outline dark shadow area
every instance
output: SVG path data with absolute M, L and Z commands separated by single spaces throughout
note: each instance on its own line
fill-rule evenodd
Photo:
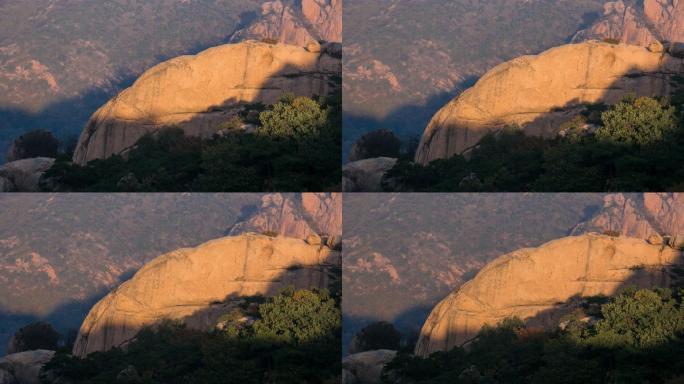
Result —
M 0 332 L 0 356 L 3 356 L 9 341 L 16 331 L 25 326 L 38 321 L 44 321 L 49 323 L 59 332 L 63 342 L 65 337 L 68 337 L 69 333 L 75 331 L 77 332 L 81 324 L 92 307 L 96 303 L 103 297 L 111 291 L 103 288 L 83 300 L 72 300 L 59 305 L 49 313 L 45 315 L 39 315 L 27 313 L 16 313 L 0 308 L 0 324 L 2 324 L 2 332 Z M 130 271 L 125 273 L 120 277 L 119 284 L 132 276 L 136 271 Z
M 378 118 L 343 112 L 343 147 L 343 162 L 347 164 L 350 147 L 363 135 L 371 131 L 381 129 L 387 129 L 392 131 L 405 142 L 416 137 L 420 138 L 426 126 L 437 111 L 463 91 L 473 86 L 477 82 L 478 77 L 470 76 L 457 85 L 453 90 L 433 95 L 421 104 L 407 105 L 397 108 L 382 118 Z

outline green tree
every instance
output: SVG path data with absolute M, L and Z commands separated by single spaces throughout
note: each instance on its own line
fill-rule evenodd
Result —
M 303 137 L 316 136 L 320 134 L 327 121 L 327 110 L 322 109 L 321 104 L 314 100 L 304 97 L 295 97 L 291 94 L 286 94 L 281 97 L 280 101 L 273 105 L 272 109 L 260 113 L 260 117 L 261 127 L 257 130 L 260 134 L 269 136 L 280 137 Z
M 603 319 L 596 324 L 596 335 L 591 338 L 590 343 L 613 346 L 627 346 L 641 348 L 650 348 L 667 342 L 684 330 L 684 312 L 678 305 L 669 289 L 653 290 L 640 289 L 642 290 L 630 290 L 614 299 L 611 303 L 605 304 L 602 308 Z
M 633 145 L 650 145 L 668 139 L 677 126 L 678 122 L 675 116 L 675 108 L 662 101 L 653 98 L 645 97 L 634 98 L 630 97 L 618 103 L 602 114 L 602 120 L 603 126 L 598 129 L 596 133 L 597 138 L 611 142 Z
M 354 338 L 354 340 L 350 349 L 350 353 L 357 353 L 366 351 L 383 349 L 394 350 L 398 350 L 400 347 L 401 334 L 397 331 L 393 325 L 387 322 L 382 321 L 371 324 L 363 328 Z
M 336 333 L 341 327 L 341 315 L 334 300 L 325 289 L 320 292 L 305 290 L 296 290 L 289 286 L 278 295 L 270 299 L 259 307 L 260 319 L 254 323 L 254 333 L 255 337 L 291 343 L 300 344 L 312 342 Z

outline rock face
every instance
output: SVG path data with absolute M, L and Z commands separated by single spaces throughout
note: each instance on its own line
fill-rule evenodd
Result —
M 397 159 L 393 158 L 380 157 L 378 158 L 366 159 L 346 164 L 343 168 L 343 192 L 378 192 L 382 190 L 381 185 L 382 179 L 386 172 L 392 169 L 397 162 Z
M 375 351 L 369 351 L 347 356 L 343 360 L 343 382 L 346 384 L 374 384 L 379 383 L 384 366 L 392 361 L 398 352 L 389 350 L 377 350 Z
M 528 134 L 550 137 L 556 135 L 561 124 L 573 118 L 588 104 L 603 102 L 609 104 L 615 103 L 629 94 L 644 96 L 659 96 L 671 94 L 673 86 L 671 82 L 673 76 L 681 73 L 683 61 L 668 54 L 652 52 L 643 47 L 590 41 L 585 43 L 565 45 L 551 49 L 536 56 L 523 56 L 495 67 L 485 75 L 472 87 L 450 102 L 435 115 L 423 134 L 416 156 L 416 161 L 422 164 L 460 154 L 473 147 L 488 132 L 500 130 L 507 126 L 519 126 Z
M 320 53 L 310 52 L 303 48 L 288 45 L 263 43 L 248 41 L 242 43 L 225 45 L 212 48 L 193 56 L 181 56 L 158 65 L 147 71 L 131 86 L 102 106 L 90 119 L 81 135 L 72 160 L 81 165 L 91 160 L 123 153 L 134 145 L 141 136 L 166 127 L 175 126 L 182 128 L 189 136 L 209 137 L 218 130 L 218 125 L 234 116 L 244 104 L 261 102 L 265 104 L 273 104 L 284 91 L 303 96 L 326 95 L 332 90 L 331 77 L 341 75 L 341 61 L 338 55 L 329 53 L 338 49 L 333 45 L 325 45 Z
M 684 235 L 684 195 L 677 193 L 647 193 L 636 195 L 619 194 L 608 194 L 604 199 L 604 206 L 590 218 L 579 224 L 573 229 L 572 234 L 578 234 L 592 232 L 598 232 L 603 233 L 608 231 L 618 233 L 624 236 L 636 237 L 646 239 L 652 236 L 669 235 Z
M 7 192 L 36 192 L 40 190 L 39 181 L 44 172 L 48 170 L 54 163 L 55 159 L 38 157 L 36 158 L 25 159 L 12 162 L 0 166 L 0 190 Z
M 637 8 L 625 4 L 622 0 L 605 3 L 603 16 L 587 29 L 579 32 L 572 39 L 576 42 L 592 39 L 614 39 L 625 43 L 646 46 L 663 41 L 684 42 L 684 2 L 677 0 L 643 0 L 643 8 Z
M 537 248 L 522 249 L 500 257 L 483 268 L 474 279 L 462 286 L 435 307 L 423 327 L 415 351 L 416 355 L 427 356 L 437 351 L 444 351 L 462 345 L 473 338 L 485 324 L 495 325 L 507 317 L 518 317 L 535 326 L 551 327 L 558 323 L 559 317 L 574 308 L 567 302 L 577 298 L 598 295 L 614 295 L 624 287 L 632 285 L 642 287 L 668 286 L 673 282 L 668 268 L 683 264 L 681 252 L 672 248 L 652 245 L 640 239 L 589 234 L 584 236 L 563 238 L 545 244 Z
M 6 371 L 13 377 L 17 384 L 41 384 L 39 376 L 40 370 L 47 362 L 51 360 L 55 353 L 54 351 L 42 350 L 34 350 L 8 355 L 0 359 L 0 379 L 2 371 Z
M 229 233 L 235 235 L 247 232 L 253 232 L 260 233 L 271 232 L 290 237 L 305 239 L 312 235 L 328 235 L 341 238 L 342 232 L 342 195 L 338 193 L 304 193 L 296 197 L 276 193 L 264 195 L 260 206 L 255 213 L 245 220 L 232 227 Z
M 342 42 L 342 38 L 343 4 L 343 0 L 301 0 L 302 12 L 306 21 L 312 25 L 317 34 L 322 40 L 336 42 Z
M 235 32 L 231 37 L 230 42 L 237 42 L 248 39 L 261 40 L 268 39 L 283 43 L 306 47 L 309 43 L 319 41 L 342 42 L 342 0 L 304 0 L 290 4 L 286 1 L 275 0 L 263 3 L 260 17 L 246 28 Z
M 72 354 L 82 357 L 94 351 L 104 351 L 116 346 L 123 346 L 133 338 L 141 328 L 155 325 L 166 319 L 177 319 L 196 329 L 209 329 L 226 309 L 226 302 L 250 295 L 272 295 L 288 284 L 298 288 L 327 287 L 330 279 L 328 268 L 341 265 L 340 253 L 323 246 L 312 246 L 301 240 L 283 237 L 274 237 L 252 234 L 245 234 L 240 236 L 221 238 L 190 249 L 181 249 L 158 257 L 143 267 L 128 281 L 119 286 L 95 305 L 82 324 Z

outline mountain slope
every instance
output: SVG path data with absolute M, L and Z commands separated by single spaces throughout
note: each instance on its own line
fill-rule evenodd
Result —
M 343 279 L 344 339 L 347 344 L 352 336 L 370 322 L 381 320 L 393 323 L 404 333 L 417 332 L 432 307 L 442 298 L 468 280 L 488 262 L 500 255 L 522 247 L 533 246 L 568 234 L 572 228 L 592 215 L 602 206 L 602 196 L 596 194 L 346 194 L 344 201 L 344 252 Z
M 563 304 L 571 300 L 600 295 L 612 296 L 631 285 L 642 288 L 669 287 L 674 280 L 673 268 L 684 265 L 680 250 L 657 244 L 650 244 L 641 239 L 590 234 L 581 236 L 558 239 L 535 248 L 518 250 L 498 258 L 483 268 L 476 277 L 443 300 L 433 310 L 423 327 L 416 349 L 416 354 L 425 357 L 437 351 L 447 351 L 472 339 L 486 323 L 493 326 L 507 318 L 517 317 L 535 326 L 552 327 L 557 325 L 561 316 L 570 313 L 575 307 Z
M 531 135 L 550 137 L 556 136 L 562 124 L 571 120 L 591 104 L 615 104 L 628 95 L 649 96 L 669 96 L 677 87 L 674 79 L 682 74 L 682 59 L 658 50 L 631 45 L 619 45 L 592 41 L 583 43 L 565 45 L 551 49 L 535 56 L 523 56 L 500 65 L 487 72 L 476 84 L 443 107 L 433 118 L 424 133 L 416 155 L 416 161 L 424 165 L 438 159 L 445 159 L 464 152 L 477 144 L 488 132 L 499 131 L 507 127 L 516 127 Z
M 191 328 L 210 330 L 220 316 L 229 312 L 231 303 L 243 297 L 259 295 L 272 295 L 290 284 L 298 289 L 326 288 L 331 280 L 327 271 L 340 263 L 339 253 L 319 245 L 311 245 L 299 239 L 251 234 L 245 234 L 235 237 L 226 237 L 214 240 L 190 249 L 179 249 L 157 257 L 142 268 L 130 279 L 106 296 L 92 308 L 81 327 L 72 354 L 81 357 L 96 351 L 104 351 L 127 344 L 144 327 L 160 324 L 163 320 L 181 320 Z
M 391 129 L 404 138 L 420 135 L 432 116 L 443 104 L 469 86 L 487 70 L 507 60 L 526 54 L 534 54 L 566 42 L 580 29 L 584 28 L 597 17 L 602 10 L 603 0 L 558 1 L 554 0 L 457 0 L 448 2 L 437 0 L 392 0 L 377 2 L 353 0 L 345 2 L 344 61 L 345 121 L 345 154 L 356 139 L 366 132 L 375 129 Z
M 239 113 L 246 104 L 274 104 L 283 93 L 291 92 L 298 96 L 327 96 L 334 88 L 330 80 L 340 74 L 340 59 L 329 52 L 329 46 L 315 52 L 297 46 L 248 41 L 240 43 L 223 45 L 206 50 L 194 56 L 181 56 L 157 65 L 147 71 L 131 86 L 113 98 L 95 112 L 84 129 L 74 153 L 74 163 L 84 165 L 89 161 L 123 153 L 133 147 L 143 135 L 171 127 L 181 128 L 187 136 L 209 138 Z

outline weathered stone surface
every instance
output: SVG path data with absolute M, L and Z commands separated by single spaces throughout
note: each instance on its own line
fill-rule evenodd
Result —
M 614 232 L 626 236 L 635 237 L 646 239 L 653 237 L 662 237 L 661 235 L 673 235 L 684 234 L 684 195 L 680 193 L 647 193 L 635 195 L 627 195 L 618 193 L 604 196 L 604 206 L 590 218 L 573 228 L 572 233 L 576 235 L 589 232 Z
M 41 369 L 47 362 L 51 360 L 55 353 L 54 351 L 42 350 L 33 350 L 4 356 L 3 358 L 0 358 L 0 370 L 4 370 L 10 373 L 14 378 L 18 384 L 40 384 L 39 374 Z
M 97 303 L 92 309 L 81 326 L 73 351 L 74 355 L 82 357 L 92 352 L 107 350 L 115 346 L 123 346 L 133 338 L 141 328 L 158 324 L 165 319 L 182 320 L 188 327 L 196 329 L 209 329 L 214 326 L 218 317 L 224 313 L 231 299 L 260 294 L 270 296 L 289 284 L 298 288 L 327 287 L 330 278 L 328 267 L 341 265 L 340 254 L 326 247 L 309 245 L 302 240 L 283 237 L 272 237 L 254 234 L 245 234 L 235 237 L 227 237 L 208 242 L 195 248 L 181 249 L 158 257 L 143 267 L 129 280 L 121 285 Z
M 36 192 L 40 190 L 39 184 L 40 178 L 54 163 L 55 159 L 49 158 L 40 158 L 35 158 L 25 159 L 12 162 L 0 166 L 0 190 L 6 189 L 15 192 Z
M 343 374 L 345 383 L 362 384 L 375 384 L 379 383 L 384 366 L 393 360 L 397 353 L 396 351 L 386 350 L 378 350 L 374 351 L 369 351 L 347 356 L 343 359 L 342 366 L 347 375 Z
M 522 249 L 500 257 L 483 268 L 476 277 L 451 294 L 435 307 L 423 327 L 415 351 L 417 355 L 426 356 L 437 351 L 444 351 L 463 344 L 474 337 L 484 324 L 494 325 L 508 317 L 518 317 L 535 326 L 550 327 L 557 325 L 560 317 L 573 307 L 564 304 L 575 298 L 599 295 L 614 295 L 627 286 L 649 287 L 668 286 L 672 281 L 668 269 L 677 265 L 682 265 L 681 252 L 668 247 L 652 245 L 641 239 L 586 234 L 582 236 L 564 238 L 547 243 L 537 248 Z
M 611 39 L 630 44 L 645 46 L 658 41 L 658 37 L 645 23 L 640 13 L 635 8 L 626 5 L 621 1 L 607 2 L 604 6 L 604 11 L 603 16 L 596 21 L 592 26 L 585 30 L 578 32 L 573 38 L 574 43 L 593 39 L 601 40 L 606 39 Z
M 574 43 L 591 39 L 613 39 L 624 43 L 645 46 L 663 41 L 680 42 L 684 41 L 684 3 L 678 0 L 644 0 L 642 8 L 638 9 L 625 4 L 622 0 L 607 2 L 604 6 L 604 14 L 588 28 L 577 33 L 573 38 Z
M 342 42 L 343 29 L 342 25 L 343 19 L 343 0 L 301 0 L 301 9 L 305 19 L 312 25 L 317 34 L 322 40 L 336 42 Z
M 340 237 L 342 233 L 342 195 L 338 193 L 302 193 L 299 199 L 295 197 L 278 193 L 263 195 L 261 206 L 245 220 L 234 225 L 230 231 L 231 236 L 247 232 L 265 233 L 270 232 L 300 239 L 304 239 L 311 235 L 326 235 Z
M 94 113 L 81 135 L 72 160 L 78 164 L 84 164 L 93 159 L 104 158 L 127 151 L 145 134 L 155 132 L 165 127 L 176 126 L 182 128 L 190 136 L 209 137 L 218 130 L 219 125 L 236 115 L 241 105 L 259 102 L 272 105 L 285 91 L 303 96 L 326 95 L 331 91 L 331 76 L 339 76 L 341 72 L 341 59 L 329 54 L 327 47 L 320 53 L 312 53 L 302 47 L 246 41 L 238 44 L 228 44 L 212 48 L 193 56 L 182 56 L 162 63 L 145 72 L 133 85 L 116 96 Z
M 473 147 L 488 132 L 500 130 L 507 126 L 520 126 L 527 134 L 549 137 L 556 136 L 562 123 L 568 121 L 578 114 L 586 104 L 599 103 L 614 104 L 629 94 L 644 96 L 658 96 L 669 95 L 672 91 L 672 76 L 682 73 L 683 61 L 670 55 L 652 52 L 643 47 L 620 44 L 618 45 L 592 41 L 586 43 L 565 45 L 551 49 L 536 56 L 523 56 L 497 66 L 482 77 L 475 85 L 447 104 L 434 116 L 424 133 L 416 155 L 416 161 L 422 164 L 462 153 Z
M 303 47 L 318 41 L 342 42 L 342 0 L 304 0 L 292 3 L 277 0 L 263 3 L 261 15 L 246 28 L 237 31 L 231 36 L 230 41 L 235 42 L 243 41 L 247 39 L 262 40 L 268 39 L 282 43 L 295 45 Z
M 644 0 L 644 13 L 648 23 L 654 27 L 659 38 L 665 41 L 680 42 L 684 42 L 684 3 L 680 0 Z
M 381 157 L 379 158 L 366 159 L 346 164 L 343 168 L 343 192 L 378 192 L 382 190 L 381 185 L 382 179 L 386 172 L 390 170 L 395 166 L 397 159 Z

